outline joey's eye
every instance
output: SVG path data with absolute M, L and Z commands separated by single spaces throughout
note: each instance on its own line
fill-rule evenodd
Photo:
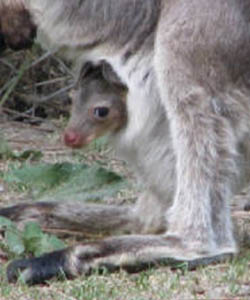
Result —
M 98 119 L 104 119 L 108 116 L 109 112 L 109 108 L 105 107 L 97 107 L 95 108 L 94 109 L 94 116 Z

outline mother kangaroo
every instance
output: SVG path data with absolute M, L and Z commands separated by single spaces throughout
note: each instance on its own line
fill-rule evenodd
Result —
M 15 281 L 20 270 L 27 283 L 39 283 L 52 277 L 63 271 L 69 278 L 88 272 L 93 268 L 106 267 L 112 270 L 120 267 L 127 269 L 168 260 L 185 261 L 191 264 L 206 263 L 223 259 L 237 252 L 236 242 L 233 236 L 229 202 L 235 192 L 245 184 L 248 178 L 249 160 L 246 144 L 250 130 L 250 0 L 54 0 L 0 0 L 0 33 L 5 44 L 15 48 L 21 48 L 29 44 L 37 28 L 40 42 L 46 47 L 57 49 L 64 55 L 82 65 L 89 61 L 95 64 L 106 60 L 128 88 L 127 103 L 128 119 L 126 125 L 112 136 L 112 141 L 120 155 L 130 163 L 144 187 L 144 191 L 134 206 L 123 207 L 69 203 L 41 203 L 27 204 L 1 209 L 0 214 L 16 220 L 35 219 L 47 227 L 62 226 L 68 223 L 80 224 L 84 231 L 116 233 L 123 234 L 109 237 L 100 241 L 85 243 L 34 258 L 14 261 L 8 266 L 8 277 L 10 281 Z M 58 221 L 52 223 L 51 218 Z

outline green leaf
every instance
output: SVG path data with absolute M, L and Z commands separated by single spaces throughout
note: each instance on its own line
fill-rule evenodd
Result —
M 50 235 L 44 234 L 39 241 L 39 244 L 38 242 L 35 252 L 34 250 L 34 255 L 36 256 L 40 256 L 41 254 L 64 248 L 65 246 L 64 242 L 60 240 L 55 236 L 54 235 Z
M 0 227 L 4 228 L 5 230 L 4 242 L 7 250 L 16 256 L 19 256 L 25 254 L 32 254 L 38 256 L 44 253 L 64 248 L 65 246 L 64 242 L 53 235 L 44 234 L 39 224 L 35 222 L 30 222 L 26 223 L 23 231 L 18 230 L 16 226 L 13 222 L 8 219 L 4 217 L 0 217 Z
M 42 230 L 38 223 L 34 222 L 29 222 L 25 224 L 25 227 L 23 233 L 23 238 L 26 240 L 28 240 L 36 238 L 40 238 L 43 234 Z
M 7 141 L 1 136 L 3 135 L 0 135 L 0 159 L 5 159 L 10 157 L 12 153 L 12 152 L 9 146 L 8 145 Z
M 40 247 L 40 241 L 43 237 L 44 233 L 43 233 L 41 228 L 39 224 L 35 222 L 30 222 L 26 223 L 24 230 L 22 233 L 26 252 L 34 254 Z
M 59 250 L 66 247 L 65 243 L 54 235 L 49 235 L 48 237 L 48 241 L 51 246 L 53 249 L 54 250 Z
M 32 166 L 26 165 L 19 169 L 13 170 L 9 172 L 5 175 L 4 180 L 9 183 L 21 183 L 32 189 L 36 189 L 41 192 L 46 191 L 53 188 L 58 186 L 63 183 L 69 180 L 69 179 L 73 174 L 77 173 L 79 169 L 87 167 L 84 165 L 80 167 L 66 162 L 67 163 L 57 163 L 52 165 L 50 164 L 41 164 L 36 166 Z
M 26 165 L 21 167 L 20 169 L 15 169 L 4 175 L 4 180 L 10 183 L 14 183 L 14 188 L 19 187 L 23 190 L 31 190 L 33 197 L 42 201 L 50 201 L 50 199 L 58 200 L 75 199 L 83 201 L 99 201 L 108 197 L 113 197 L 122 189 L 128 186 L 128 182 L 120 175 L 114 172 L 104 168 L 97 164 L 90 166 L 82 163 L 78 164 L 67 163 L 45 164 L 39 164 L 35 166 Z
M 12 151 L 5 139 L 0 135 L 0 159 L 9 159 L 21 161 L 29 160 L 33 160 L 32 161 L 41 159 L 42 155 L 42 153 L 41 151 L 33 150 L 17 151 Z
M 5 227 L 3 228 L 15 227 L 14 223 L 9 219 L 4 217 L 0 216 L 0 228 L 1 228 Z
M 29 159 L 33 161 L 41 159 L 43 155 L 41 151 L 33 150 L 24 150 L 26 151 L 15 153 L 13 154 L 13 158 L 20 160 L 27 160 Z
M 11 230 L 7 230 L 5 234 L 6 243 L 10 251 L 11 252 L 17 255 L 20 255 L 24 253 L 25 249 L 24 243 L 21 237 L 19 232 Z
M 34 222 L 30 222 L 25 225 L 25 226 L 24 230 L 22 234 L 24 241 L 25 246 L 25 250 L 26 252 L 34 254 L 35 256 L 39 256 L 44 253 L 60 249 L 65 247 L 65 244 L 55 236 L 54 235 L 50 235 L 43 233 L 41 228 L 39 224 Z

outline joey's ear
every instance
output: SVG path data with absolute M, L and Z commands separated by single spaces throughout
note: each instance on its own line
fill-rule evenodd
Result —
M 91 62 L 88 62 L 84 64 L 80 70 L 80 71 L 79 75 L 78 80 L 81 80 L 88 76 L 89 74 L 93 72 L 94 66 Z
M 78 76 L 76 84 L 77 86 L 81 84 L 85 79 L 90 78 L 98 77 L 102 76 L 102 70 L 101 66 L 96 66 L 92 63 L 90 62 L 86 62 L 81 68 Z
M 118 75 L 115 72 L 111 66 L 107 62 L 103 61 L 102 62 L 101 64 L 102 68 L 102 73 L 105 80 L 109 82 L 119 86 L 125 88 L 125 86 L 122 82 Z

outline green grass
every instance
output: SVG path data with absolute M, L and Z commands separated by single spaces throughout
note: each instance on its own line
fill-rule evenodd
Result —
M 97 272 L 87 277 L 82 277 L 69 281 L 52 281 L 47 285 L 29 287 L 21 283 L 14 285 L 10 285 L 6 283 L 5 272 L 1 269 L 0 280 L 0 299 L 33 299 L 49 299 L 61 300 L 65 299 L 88 300 L 157 300 L 178 299 L 182 300 L 187 299 L 210 299 L 214 300 L 225 299 L 250 299 L 250 273 L 249 262 L 250 250 L 248 249 L 237 258 L 230 262 L 225 264 L 221 264 L 200 268 L 195 271 L 172 270 L 167 267 L 160 267 L 155 269 L 151 269 L 137 274 L 129 274 L 123 271 L 113 274 L 105 273 L 100 275 Z
M 250 299 L 250 248 L 242 250 L 239 256 L 230 262 L 200 268 L 194 271 L 188 271 L 184 268 L 176 270 L 166 266 L 161 266 L 134 274 L 129 274 L 123 271 L 112 273 L 105 272 L 101 274 L 95 272 L 88 277 L 83 276 L 74 280 L 65 281 L 52 280 L 47 284 L 30 287 L 20 282 L 14 285 L 7 283 L 5 265 L 0 266 L 0 299 L 17 300 L 37 299 L 58 300 L 145 300 L 186 300 L 194 299 L 225 300 L 234 299 L 239 300 Z M 83 162 L 85 154 L 81 157 L 75 156 L 72 163 L 42 163 L 38 161 L 33 162 L 29 160 L 19 161 L 12 157 L 5 161 L 9 164 L 9 172 L 3 172 L 2 176 L 8 184 L 10 194 L 14 187 L 15 193 L 23 193 L 30 196 L 32 194 L 33 199 L 54 199 L 66 197 L 67 193 L 74 197 L 77 195 L 86 199 L 90 196 L 99 201 L 105 202 L 105 191 L 109 191 L 115 198 L 121 187 L 125 190 L 130 189 L 123 177 L 115 172 L 103 168 L 109 162 L 95 163 L 91 166 Z M 91 150 L 91 156 L 96 151 L 101 151 L 98 147 Z

